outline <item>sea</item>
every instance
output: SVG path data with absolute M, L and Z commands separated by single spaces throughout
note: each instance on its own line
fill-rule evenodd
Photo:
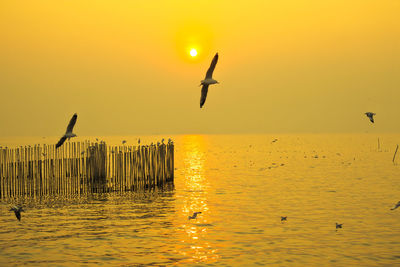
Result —
M 120 145 L 123 139 L 135 146 L 140 138 L 143 145 L 171 138 L 175 145 L 175 179 L 173 185 L 149 191 L 95 194 L 80 196 L 49 196 L 38 198 L 0 199 L 0 266 L 206 266 L 400 266 L 400 208 L 391 210 L 400 199 L 400 154 L 393 158 L 400 134 L 363 134 L 197 135 L 78 137 L 77 141 L 100 139 L 111 145 Z M 55 143 L 58 138 L 32 137 L 0 138 L 0 146 L 12 146 Z M 15 204 L 23 205 L 25 211 L 19 223 L 10 207 Z M 194 212 L 202 212 L 194 219 L 187 218 Z M 342 224 L 342 228 L 336 229 L 336 223 Z M 282 222 L 281 217 L 288 217 Z

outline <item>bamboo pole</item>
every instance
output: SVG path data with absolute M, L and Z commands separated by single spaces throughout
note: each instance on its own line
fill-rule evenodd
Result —
M 398 144 L 397 144 L 395 152 L 393 156 L 392 162 L 395 163 L 395 159 L 399 146 Z

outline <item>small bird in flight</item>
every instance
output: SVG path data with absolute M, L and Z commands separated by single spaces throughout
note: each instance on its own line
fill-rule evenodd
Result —
M 393 210 L 394 210 L 398 208 L 399 206 L 400 208 L 400 201 L 395 205 L 396 206 L 390 209 Z
M 377 114 L 370 112 L 366 112 L 365 115 L 369 118 L 372 123 L 374 123 L 374 119 L 373 116 Z
M 201 212 L 194 212 L 192 216 L 188 216 L 189 221 L 191 219 L 196 219 L 197 215 L 203 213 Z
M 128 141 L 124 140 L 123 139 L 122 144 L 126 144 L 127 142 Z
M 200 85 L 202 85 L 201 96 L 200 103 L 200 107 L 201 109 L 206 100 L 209 85 L 218 83 L 218 81 L 214 80 L 212 77 L 212 75 L 218 60 L 218 53 L 216 53 L 207 72 L 204 80 L 202 80 Z
M 340 224 L 336 223 L 336 229 L 341 228 L 342 228 L 342 225 L 344 224 Z
M 65 133 L 61 138 L 56 145 L 56 149 L 62 145 L 68 138 L 68 140 L 73 137 L 77 137 L 75 136 L 77 135 L 72 132 L 75 124 L 77 120 L 77 113 L 75 113 L 72 117 L 68 125 Z
M 287 221 L 287 216 L 281 216 L 281 223 L 283 221 Z
M 22 207 L 14 206 L 8 211 L 14 211 L 15 215 L 19 222 L 21 219 L 21 212 L 25 212 L 24 211 Z

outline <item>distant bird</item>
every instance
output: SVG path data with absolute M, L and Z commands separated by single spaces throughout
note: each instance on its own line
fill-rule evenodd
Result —
M 97 143 L 99 140 L 97 137 L 96 139 Z
M 400 200 L 395 206 L 394 208 L 391 208 L 391 210 L 394 210 L 398 208 L 399 206 L 400 208 Z
M 126 144 L 127 142 L 128 141 L 124 140 L 123 139 L 122 144 Z
M 191 219 L 196 219 L 197 215 L 203 213 L 201 212 L 194 212 L 192 216 L 188 216 L 189 221 Z
M 15 215 L 19 222 L 21 219 L 21 212 L 25 212 L 24 211 L 22 207 L 14 206 L 8 211 L 14 211 Z
M 77 113 L 75 113 L 72 117 L 68 125 L 65 133 L 61 138 L 56 145 L 56 149 L 62 145 L 67 139 L 68 137 L 68 140 L 73 137 L 77 137 L 75 136 L 77 135 L 72 132 L 74 127 L 77 120 Z
M 344 224 L 340 224 L 336 223 L 336 229 L 341 228 L 342 228 L 342 225 Z
M 141 140 L 140 142 L 140 137 L 138 140 L 138 144 L 140 144 Z
M 277 140 L 279 139 L 276 139 L 272 140 L 272 143 L 279 141 Z
M 204 80 L 202 80 L 200 85 L 202 85 L 201 96 L 200 103 L 200 107 L 201 109 L 206 100 L 209 85 L 218 83 L 218 81 L 214 80 L 212 77 L 212 75 L 218 60 L 218 53 L 216 53 L 207 72 Z
M 287 216 L 281 216 L 281 221 L 287 221 Z
M 372 123 L 374 123 L 374 121 L 373 116 L 377 114 L 370 112 L 366 112 L 365 115 L 369 118 Z

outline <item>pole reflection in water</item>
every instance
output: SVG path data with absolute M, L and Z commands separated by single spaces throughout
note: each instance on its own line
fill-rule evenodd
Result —
M 182 202 L 181 214 L 182 222 L 179 228 L 182 232 L 181 241 L 184 245 L 179 253 L 185 257 L 187 262 L 212 262 L 219 258 L 218 251 L 213 244 L 210 243 L 208 236 L 212 230 L 213 225 L 208 221 L 213 211 L 209 209 L 208 202 L 208 197 L 210 186 L 208 178 L 205 174 L 205 166 L 207 163 L 206 155 L 207 147 L 207 136 L 188 135 L 182 137 L 181 149 L 182 161 L 184 165 L 181 179 L 183 179 L 182 190 Z M 201 212 L 196 219 L 189 220 L 187 216 L 191 216 L 194 212 Z

